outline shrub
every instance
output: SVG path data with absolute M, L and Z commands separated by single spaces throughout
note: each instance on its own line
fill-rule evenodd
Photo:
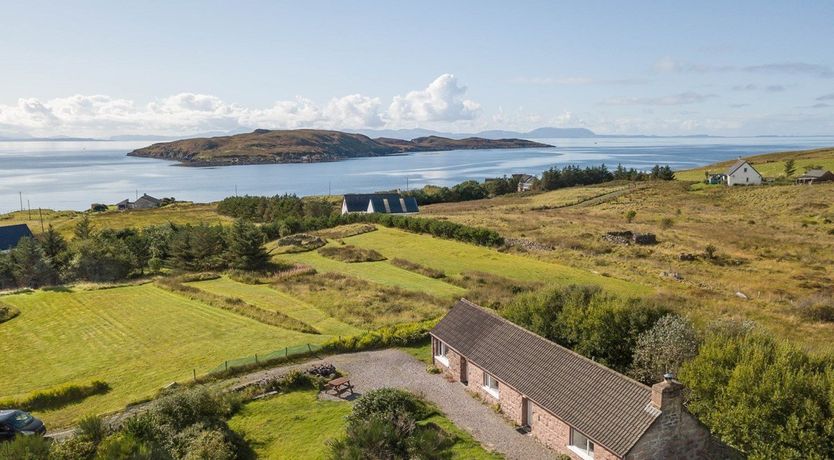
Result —
M 325 247 L 318 250 L 320 254 L 326 257 L 348 263 L 372 262 L 385 260 L 385 257 L 376 250 L 361 248 L 350 245 L 348 245 L 341 247 Z
M 395 258 L 391 260 L 391 264 L 403 269 L 415 272 L 431 278 L 438 279 L 447 277 L 443 271 L 434 269 L 400 258 Z
M 51 447 L 50 452 L 50 460 L 87 460 L 92 458 L 96 453 L 97 448 L 95 444 L 86 438 L 79 436 L 73 436 L 68 439 L 60 442 L 54 442 Z
M 5 460 L 42 460 L 49 458 L 50 445 L 49 441 L 43 437 L 39 436 L 16 436 L 10 441 L 0 443 L 0 459 Z
M 141 440 L 129 434 L 122 433 L 106 438 L 98 448 L 96 458 L 98 460 L 126 459 L 137 460 L 152 460 L 169 458 L 161 449 L 150 442 Z
M 797 306 L 800 316 L 807 320 L 825 322 L 834 322 L 834 298 L 823 293 L 820 293 L 806 298 L 798 302 Z
M 672 218 L 666 217 L 667 218 L 662 218 L 660 222 L 660 227 L 663 229 L 667 229 L 671 228 L 674 224 L 674 220 Z
M 630 210 L 626 212 L 625 217 L 626 221 L 629 223 L 631 223 L 633 221 L 637 214 L 635 210 Z
M 699 345 L 699 339 L 691 322 L 687 319 L 677 315 L 670 314 L 659 319 L 652 328 L 639 335 L 635 346 L 633 362 L 630 375 L 641 382 L 650 385 L 662 380 L 663 375 L 667 372 L 677 373 L 680 366 L 695 356 Z
M 8 321 L 14 318 L 19 315 L 20 311 L 16 308 L 10 305 L 0 302 L 0 323 Z
M 193 436 L 188 445 L 187 452 L 182 460 L 233 460 L 236 456 L 233 447 L 226 439 L 222 430 L 214 429 L 216 430 L 204 430 Z
M 330 352 L 354 352 L 369 349 L 410 345 L 426 340 L 429 332 L 437 322 L 436 319 L 422 322 L 401 324 L 385 327 L 353 336 L 331 340 L 322 345 L 322 350 Z
M 24 410 L 29 411 L 41 411 L 58 409 L 67 405 L 79 402 L 88 397 L 109 392 L 110 388 L 106 382 L 99 381 L 95 381 L 85 385 L 67 385 L 53 389 L 33 393 L 25 399 L 21 401 L 3 401 L 0 406 L 10 406 L 19 407 Z
M 90 415 L 81 419 L 78 424 L 78 435 L 85 439 L 87 439 L 95 445 L 98 445 L 108 434 L 108 429 L 105 425 L 101 417 Z

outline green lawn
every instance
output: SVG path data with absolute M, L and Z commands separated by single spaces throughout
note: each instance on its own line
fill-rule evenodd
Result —
M 355 263 L 347 263 L 324 257 L 314 251 L 276 256 L 280 260 L 302 263 L 312 266 L 319 272 L 336 272 L 343 273 L 384 285 L 392 286 L 414 291 L 425 292 L 441 298 L 460 298 L 466 291 L 457 286 L 410 271 L 395 266 L 387 261 Z M 395 252 L 390 251 L 385 254 L 388 258 L 401 257 Z M 380 250 L 374 246 L 365 244 L 364 247 Z M 380 228 L 381 230 L 364 234 L 379 233 L 384 229 Z M 349 237 L 351 242 L 360 237 Z M 332 245 L 337 243 L 328 243 Z
M 496 250 L 399 230 L 381 227 L 377 231 L 346 238 L 347 242 L 356 246 L 375 249 L 390 259 L 398 257 L 435 269 L 441 270 L 449 276 L 458 276 L 465 272 L 478 271 L 492 274 L 521 281 L 534 281 L 561 284 L 595 284 L 611 291 L 626 294 L 643 294 L 648 292 L 648 288 L 629 282 L 594 274 L 584 270 L 547 262 L 520 255 L 501 253 Z
M 326 441 L 343 436 L 345 418 L 350 412 L 351 404 L 347 402 L 325 401 L 318 400 L 316 390 L 293 392 L 268 399 L 249 403 L 229 421 L 230 427 L 239 433 L 243 434 L 260 458 L 277 460 L 284 459 L 325 459 L 328 452 Z M 433 415 L 421 423 L 434 422 L 458 439 L 451 451 L 453 459 L 472 460 L 501 459 L 498 455 L 487 452 L 471 435 L 456 426 L 442 415 Z
M 322 342 L 330 336 L 305 334 L 268 325 L 164 291 L 149 284 L 119 288 L 71 292 L 39 291 L 2 297 L 3 301 L 17 307 L 22 313 L 16 318 L 0 325 L 0 399 L 20 397 L 30 392 L 71 383 L 86 384 L 93 380 L 103 380 L 113 388 L 108 394 L 91 397 L 79 404 L 40 414 L 51 427 L 67 425 L 90 413 L 102 413 L 123 408 L 126 403 L 153 395 L 156 390 L 172 381 L 191 379 L 193 368 L 201 375 L 225 360 L 274 350 L 290 345 Z
M 335 319 L 319 309 L 292 296 L 266 285 L 252 285 L 236 282 L 225 276 L 217 279 L 188 283 L 187 284 L 217 295 L 240 298 L 251 304 L 266 309 L 280 312 L 311 325 L 323 334 L 334 336 L 343 336 L 352 335 L 362 332 L 357 328 Z

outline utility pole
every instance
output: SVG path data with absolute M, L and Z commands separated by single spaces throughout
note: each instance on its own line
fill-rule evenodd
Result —
M 19 192 L 20 206 L 20 211 L 23 212 L 24 208 L 23 209 L 22 192 Z
M 30 220 L 32 219 L 31 212 L 30 200 L 28 198 L 27 200 L 28 218 Z

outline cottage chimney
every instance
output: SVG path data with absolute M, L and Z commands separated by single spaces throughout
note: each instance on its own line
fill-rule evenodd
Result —
M 677 412 L 682 408 L 683 402 L 683 391 L 684 385 L 675 379 L 675 375 L 671 373 L 664 374 L 664 380 L 652 386 L 651 405 L 663 412 Z

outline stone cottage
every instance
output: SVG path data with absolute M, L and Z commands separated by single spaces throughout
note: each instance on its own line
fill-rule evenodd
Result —
M 682 385 L 670 375 L 662 382 L 649 387 L 528 331 L 462 298 L 431 332 L 433 362 L 450 379 L 463 385 L 486 402 L 498 406 L 507 418 L 553 450 L 577 460 L 602 459 L 652 460 L 657 459 L 698 459 L 723 457 L 708 430 L 683 408 Z

